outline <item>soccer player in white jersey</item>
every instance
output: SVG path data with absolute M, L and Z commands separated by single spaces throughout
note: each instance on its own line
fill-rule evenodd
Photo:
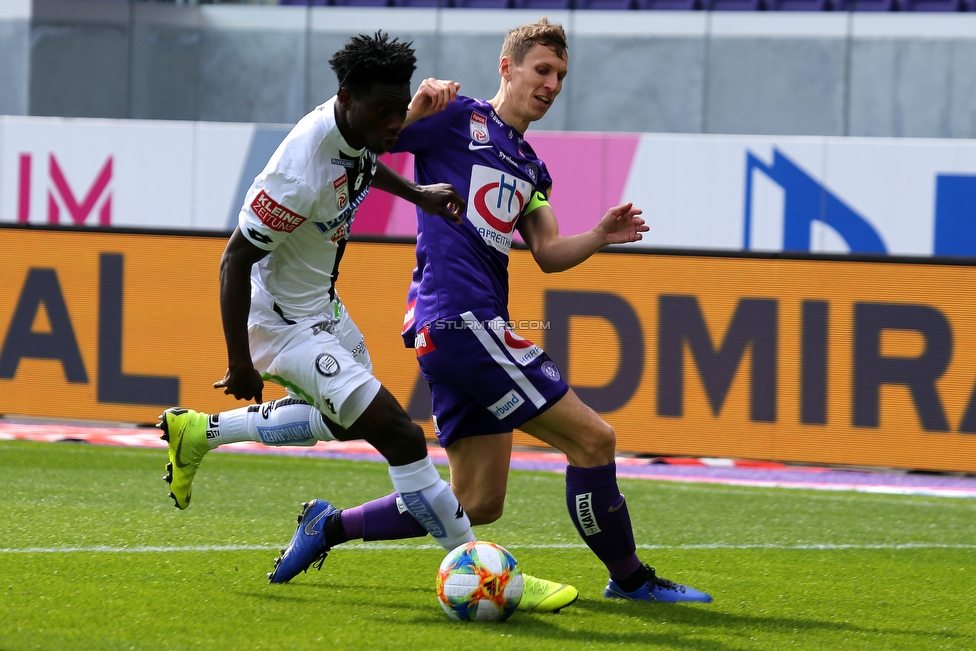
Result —
M 461 224 L 449 223 L 418 206 L 417 267 L 410 290 L 403 338 L 415 349 L 422 374 L 431 386 L 436 434 L 449 459 L 453 489 L 474 525 L 494 522 L 503 512 L 514 429 L 518 428 L 567 454 L 566 499 L 570 517 L 583 541 L 606 567 L 610 576 L 604 597 L 648 601 L 712 601 L 707 593 L 664 579 L 639 559 L 627 505 L 617 486 L 614 429 L 581 400 L 562 378 L 558 368 L 540 347 L 520 337 L 508 325 L 508 258 L 513 228 L 518 228 L 540 268 L 549 274 L 575 267 L 609 244 L 635 242 L 649 229 L 631 203 L 612 207 L 589 232 L 563 237 L 548 199 L 553 184 L 547 169 L 523 137 L 530 124 L 544 117 L 559 93 L 569 65 L 564 29 L 543 20 L 517 28 L 508 33 L 499 59 L 500 91 L 489 101 L 457 96 L 446 108 L 404 128 L 393 150 L 414 152 L 417 177 L 422 182 L 450 182 L 467 200 Z M 371 529 L 372 540 L 424 535 L 424 529 L 407 514 L 387 513 L 385 521 Z M 396 496 L 390 495 L 355 509 L 381 509 Z M 543 603 L 568 599 L 571 593 L 567 589 L 546 598 Z M 439 82 L 440 89 L 454 97 L 458 86 L 451 82 Z
M 211 415 L 180 408 L 166 409 L 159 425 L 170 450 L 166 479 L 177 508 L 184 509 L 190 504 L 192 480 L 206 451 L 224 443 L 253 439 L 271 445 L 314 445 L 317 440 L 365 439 L 388 459 L 391 479 L 405 509 L 447 550 L 474 539 L 468 519 L 447 483 L 440 478 L 428 455 L 423 431 L 371 373 L 372 365 L 361 333 L 346 311 L 334 288 L 340 262 L 357 208 L 372 185 L 396 193 L 432 213 L 455 222 L 464 200 L 447 184 L 419 185 L 396 174 L 375 158 L 395 144 L 411 101 L 410 82 L 416 60 L 411 46 L 379 32 L 373 37 L 359 35 L 329 60 L 339 80 L 338 94 L 306 115 L 286 137 L 246 194 L 238 225 L 229 240 L 220 264 L 220 305 L 228 357 L 226 376 L 213 385 L 238 399 L 261 401 L 265 379 L 286 386 L 288 398 Z M 287 582 L 329 551 L 321 532 L 327 521 L 340 513 L 326 501 L 314 500 L 303 505 L 299 527 L 268 578 L 275 583 Z M 416 110 L 427 112 L 442 109 L 445 101 L 425 84 L 415 99 Z

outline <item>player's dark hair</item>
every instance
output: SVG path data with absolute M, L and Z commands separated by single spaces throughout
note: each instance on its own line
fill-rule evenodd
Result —
M 399 84 L 409 84 L 416 65 L 416 59 L 411 42 L 402 42 L 395 38 L 391 40 L 386 32 L 378 31 L 372 37 L 362 34 L 350 39 L 344 48 L 335 53 L 329 62 L 339 81 L 339 87 L 354 93 L 368 92 L 372 83 Z
M 560 24 L 550 23 L 545 15 L 540 18 L 538 23 L 522 25 L 509 31 L 503 44 L 500 56 L 510 58 L 515 65 L 521 65 L 529 51 L 538 43 L 550 48 L 560 57 L 564 57 L 568 47 L 565 31 Z

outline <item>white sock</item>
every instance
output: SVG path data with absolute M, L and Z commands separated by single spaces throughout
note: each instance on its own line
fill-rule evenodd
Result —
M 271 446 L 310 446 L 319 441 L 335 440 L 319 411 L 304 401 L 290 398 L 285 398 L 257 405 L 251 405 L 209 416 L 207 435 L 208 446 L 213 449 L 223 444 L 244 441 L 255 441 Z
M 450 551 L 462 543 L 476 541 L 468 518 L 460 506 L 448 483 L 441 479 L 429 456 L 419 461 L 402 466 L 389 466 L 389 472 L 395 489 L 400 495 L 404 504 L 413 517 L 424 526 L 444 549 Z

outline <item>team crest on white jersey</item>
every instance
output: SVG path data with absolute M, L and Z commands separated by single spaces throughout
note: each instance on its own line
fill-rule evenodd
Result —
M 472 140 L 481 144 L 487 143 L 490 139 L 487 124 L 487 117 L 473 110 L 470 120 L 470 136 Z
M 533 185 L 507 172 L 480 165 L 472 165 L 468 202 L 467 217 L 488 245 L 507 255 L 511 247 L 512 235 L 516 222 L 533 191 Z

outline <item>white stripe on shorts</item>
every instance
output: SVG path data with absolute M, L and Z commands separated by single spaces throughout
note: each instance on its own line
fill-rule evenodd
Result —
M 486 326 L 481 322 L 469 311 L 460 315 L 466 325 L 475 335 L 490 355 L 506 372 L 524 392 L 537 409 L 545 406 L 546 400 L 525 375 L 521 371 L 516 364 L 509 359 L 492 337 L 486 330 Z M 502 317 L 496 317 L 491 323 L 499 322 L 500 327 L 504 327 Z

